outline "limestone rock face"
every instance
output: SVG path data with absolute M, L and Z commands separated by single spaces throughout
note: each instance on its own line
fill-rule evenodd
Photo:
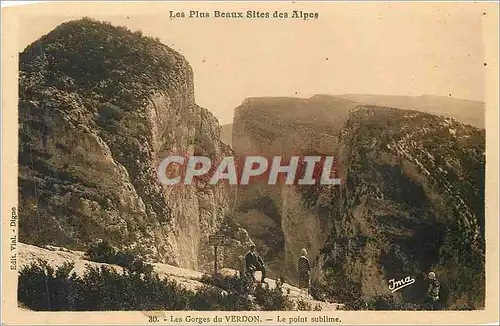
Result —
M 296 263 L 302 248 L 307 248 L 313 267 L 313 280 L 326 295 L 340 302 L 350 302 L 388 294 L 388 280 L 415 276 L 416 283 L 398 293 L 414 301 L 425 295 L 425 280 L 420 276 L 430 270 L 435 271 L 442 284 L 443 298 L 451 309 L 484 308 L 484 197 L 485 131 L 451 119 L 414 111 L 364 105 L 346 99 L 320 95 L 305 99 L 283 98 L 249 98 L 236 109 L 230 148 L 220 140 L 220 127 L 216 118 L 195 103 L 192 70 L 185 58 L 157 40 L 103 23 L 85 19 L 63 24 L 25 49 L 19 57 L 19 241 L 32 245 L 65 247 L 71 250 L 85 250 L 90 243 L 102 239 L 121 249 L 130 249 L 149 260 L 189 269 L 212 271 L 214 257 L 213 248 L 208 245 L 209 234 L 224 234 L 227 243 L 219 252 L 219 266 L 240 269 L 243 256 L 250 244 L 255 243 L 269 268 L 269 277 L 285 276 L 292 285 L 297 279 Z M 338 157 L 342 186 L 323 186 L 269 185 L 266 180 L 255 180 L 246 186 L 232 187 L 222 183 L 210 187 L 202 179 L 189 185 L 164 186 L 157 179 L 157 167 L 167 155 L 205 155 L 216 161 L 231 154 L 241 159 L 249 155 L 279 156 L 304 155 L 329 155 Z
M 336 156 L 339 148 L 338 136 L 343 124 L 347 120 L 350 109 L 355 107 L 357 103 L 333 97 L 316 95 L 308 99 L 286 98 L 250 98 L 245 100 L 240 107 L 236 108 L 233 126 L 232 146 L 236 156 L 242 158 L 247 155 L 280 156 L 285 159 L 293 155 L 325 155 Z M 235 219 L 247 229 L 270 268 L 271 275 L 284 275 L 292 281 L 297 282 L 297 263 L 302 248 L 309 250 L 309 258 L 313 261 L 326 241 L 329 228 L 329 219 L 321 213 L 322 207 L 304 207 L 302 193 L 308 186 L 301 187 L 281 184 L 269 185 L 266 180 L 257 180 L 246 186 L 240 187 L 235 204 Z
M 353 110 L 341 133 L 339 157 L 345 184 L 332 193 L 328 203 L 332 225 L 329 238 L 318 261 L 316 276 L 339 297 L 352 298 L 354 293 L 363 299 L 390 293 L 388 287 L 390 279 L 400 280 L 409 276 L 416 278 L 416 284 L 397 292 L 415 303 L 425 297 L 427 286 L 423 276 L 431 270 L 436 272 L 442 285 L 441 299 L 452 309 L 480 308 L 484 306 L 484 203 L 485 131 L 451 119 L 418 112 L 378 107 L 360 106 Z
M 220 137 L 222 141 L 226 144 L 230 146 L 232 146 L 232 130 L 233 124 L 231 123 L 223 125 L 221 127 Z
M 313 282 L 329 296 L 343 302 L 374 298 L 380 295 L 392 295 L 388 288 L 389 280 L 400 280 L 409 276 L 416 278 L 416 283 L 395 294 L 414 302 L 424 298 L 427 285 L 423 275 L 432 270 L 436 272 L 443 285 L 442 295 L 448 306 L 460 309 L 484 307 L 484 203 L 485 131 L 452 119 L 415 111 L 363 105 L 327 96 L 316 96 L 309 99 L 269 98 L 249 99 L 236 109 L 232 141 L 235 154 L 240 157 L 257 153 L 264 155 L 320 154 L 337 156 L 339 164 L 339 177 L 344 180 L 341 186 L 303 186 L 269 185 L 264 181 L 257 181 L 239 189 L 235 207 L 236 219 L 243 224 L 269 263 L 272 273 L 286 275 L 289 280 L 297 281 L 296 265 L 302 247 L 308 250 L 310 260 L 314 262 Z
M 84 19 L 63 24 L 25 49 L 20 55 L 19 120 L 19 183 L 20 239 L 28 244 L 50 244 L 82 249 L 97 239 L 107 240 L 117 247 L 132 249 L 149 258 L 175 265 L 195 269 L 204 264 L 202 251 L 210 234 L 218 231 L 229 208 L 233 191 L 223 184 L 207 188 L 202 184 L 164 186 L 157 179 L 157 167 L 167 155 L 206 155 L 215 160 L 233 153 L 219 138 L 220 127 L 216 118 L 207 110 L 195 104 L 192 69 L 183 56 L 154 39 L 100 22 Z

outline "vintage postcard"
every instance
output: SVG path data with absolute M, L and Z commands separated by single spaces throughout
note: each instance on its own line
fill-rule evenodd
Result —
M 482 324 L 498 322 L 498 2 L 41 2 L 2 9 L 2 324 L 138 324 L 165 325 L 188 324 L 330 325 L 337 324 Z

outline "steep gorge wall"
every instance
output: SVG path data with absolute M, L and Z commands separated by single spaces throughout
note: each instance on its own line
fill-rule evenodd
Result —
M 324 203 L 330 206 L 330 214 L 333 225 L 330 236 L 317 262 L 314 276 L 332 296 L 351 302 L 359 298 L 368 299 L 380 295 L 392 295 L 388 288 L 388 279 L 401 280 L 408 276 L 416 279 L 416 283 L 395 293 L 417 304 L 426 298 L 427 284 L 423 276 L 431 270 L 435 271 L 442 285 L 441 298 L 449 309 L 479 309 L 484 307 L 485 274 L 484 265 L 484 130 L 462 124 L 454 120 L 417 112 L 377 107 L 359 107 L 353 111 L 341 134 L 341 147 L 339 155 L 342 176 L 347 181 Z
M 208 269 L 213 258 L 207 243 L 208 235 L 221 229 L 230 204 L 233 191 L 223 184 L 208 188 L 201 184 L 164 186 L 157 181 L 156 169 L 163 158 L 169 155 L 207 155 L 214 159 L 233 153 L 219 138 L 220 128 L 217 120 L 211 113 L 195 104 L 192 71 L 187 61 L 179 54 L 158 41 L 124 29 L 87 19 L 63 24 L 28 47 L 20 56 L 19 121 L 19 181 L 20 241 L 32 244 L 53 244 L 82 250 L 97 239 L 107 240 L 117 247 L 132 249 L 151 259 L 193 269 Z
M 232 145 L 236 156 L 242 158 L 247 155 L 280 156 L 285 159 L 293 155 L 329 155 L 336 156 L 338 149 L 338 133 L 346 119 L 350 108 L 354 107 L 356 103 L 327 96 L 317 96 L 307 99 L 285 98 L 251 98 L 246 100 L 236 109 L 233 127 Z M 236 217 L 248 230 L 271 269 L 271 275 L 286 275 L 287 279 L 297 283 L 296 265 L 302 248 L 309 250 L 309 256 L 312 262 L 327 240 L 329 227 L 328 217 L 323 214 L 323 208 L 317 205 L 304 206 L 301 193 L 297 186 L 280 184 L 268 185 L 266 180 L 255 180 L 251 184 L 239 188 L 235 207 Z
M 313 154 L 335 155 L 339 160 L 339 176 L 346 182 L 340 186 L 304 186 L 268 185 L 263 182 L 251 184 L 238 192 L 236 207 L 241 214 L 242 208 L 253 207 L 254 215 L 246 214 L 247 224 L 274 224 L 266 229 L 249 228 L 250 236 L 257 239 L 282 236 L 281 241 L 270 244 L 261 241 L 259 249 L 264 252 L 276 252 L 278 262 L 271 266 L 275 273 L 285 273 L 289 280 L 297 281 L 296 264 L 301 248 L 307 248 L 314 263 L 313 280 L 321 291 L 341 302 L 354 302 L 371 299 L 381 295 L 400 296 L 416 304 L 426 298 L 427 284 L 423 276 L 430 270 L 435 271 L 442 283 L 442 300 L 452 309 L 475 309 L 484 307 L 484 159 L 485 137 L 484 130 L 451 119 L 414 111 L 356 105 L 335 101 L 329 108 L 333 121 L 309 104 L 307 100 L 265 98 L 248 100 L 236 109 L 233 127 L 233 148 L 237 157 L 258 153 L 268 155 Z M 388 289 L 389 279 L 401 280 L 409 276 L 416 278 L 415 284 L 393 294 Z M 324 101 L 319 107 L 328 107 Z

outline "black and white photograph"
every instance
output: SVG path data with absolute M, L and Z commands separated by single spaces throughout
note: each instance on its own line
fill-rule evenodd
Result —
M 2 17 L 17 10 L 1 38 L 10 30 L 18 33 L 12 42 L 3 43 L 3 65 L 16 72 L 8 92 L 3 88 L 2 148 L 3 282 L 12 283 L 12 309 L 26 316 L 42 312 L 143 312 L 143 324 L 328 324 L 351 323 L 348 311 L 358 311 L 360 318 L 369 311 L 418 312 L 399 321 L 418 322 L 419 314 L 455 311 L 459 320 L 461 311 L 489 312 L 492 319 L 478 317 L 478 322 L 494 322 L 498 316 L 498 266 L 487 273 L 498 261 L 498 157 L 498 119 L 498 102 L 486 102 L 487 95 L 498 101 L 498 90 L 490 86 L 491 68 L 498 80 L 498 53 L 485 43 L 499 45 L 485 29 L 498 24 L 498 2 L 405 3 L 406 2 L 342 2 L 131 2 L 36 4 L 3 9 Z

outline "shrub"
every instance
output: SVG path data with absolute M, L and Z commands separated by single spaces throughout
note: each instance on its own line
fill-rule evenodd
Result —
M 289 295 L 283 295 L 282 291 L 276 288 L 270 289 L 268 283 L 264 286 L 260 283 L 256 286 L 254 294 L 255 298 L 255 302 L 261 306 L 263 310 L 269 311 L 286 310 L 293 310 L 294 306 L 293 301 L 289 297 Z
M 292 310 L 297 306 L 302 310 L 312 310 L 311 305 L 305 301 L 295 303 L 289 296 L 289 294 L 284 295 L 282 291 L 275 288 L 271 290 L 268 284 L 263 286 L 261 283 L 256 284 L 255 288 L 251 293 L 247 293 L 249 289 L 246 285 L 245 280 L 237 276 L 227 275 L 224 276 L 220 275 L 211 276 L 206 274 L 202 276 L 201 281 L 206 284 L 227 291 L 225 298 L 226 302 L 222 310 L 252 310 L 256 309 L 269 311 Z M 253 295 L 253 301 L 249 298 L 249 294 Z
M 321 301 L 325 301 L 327 296 L 327 295 L 323 286 L 318 282 L 314 280 L 311 283 L 310 293 L 312 297 L 316 300 Z
M 213 276 L 206 274 L 204 274 L 201 279 L 201 282 L 210 285 L 223 289 L 228 292 L 235 292 L 241 294 L 248 294 L 247 292 L 248 288 L 247 288 L 245 279 L 243 279 L 237 276 L 228 275 L 224 275 L 218 274 Z
M 75 264 L 67 262 L 60 266 L 56 270 L 52 267 L 44 260 L 39 260 L 26 267 L 20 272 L 18 290 L 18 300 L 31 309 L 36 310 L 70 310 L 71 306 L 74 301 L 74 294 L 72 290 L 72 282 L 69 274 Z
M 49 265 L 46 261 L 40 260 L 22 268 L 19 273 L 18 302 L 31 310 L 44 311 L 50 310 L 57 311 L 71 310 L 82 311 L 135 310 L 227 310 L 232 311 L 241 310 L 245 311 L 254 310 L 312 310 L 311 304 L 300 298 L 296 303 L 278 289 L 270 289 L 268 285 L 257 284 L 252 296 L 242 292 L 241 281 L 237 276 L 220 276 L 212 277 L 204 274 L 201 281 L 206 284 L 195 292 L 186 289 L 174 281 L 165 278 L 161 279 L 156 273 L 139 273 L 125 269 L 122 273 L 108 265 L 96 266 L 87 265 L 83 275 L 70 274 L 75 264 L 67 262 L 55 269 Z M 314 310 L 321 310 L 321 306 L 316 306 Z
M 223 310 L 224 303 L 224 299 L 225 295 L 221 289 L 211 286 L 206 285 L 199 289 L 194 298 L 192 306 L 193 310 Z
M 70 277 L 69 274 L 74 265 L 73 263 L 66 263 L 54 270 L 46 261 L 37 261 L 19 271 L 18 299 L 20 303 L 33 310 L 45 311 L 50 310 L 76 310 L 80 311 L 111 310 L 187 310 L 192 308 L 196 294 L 187 290 L 176 283 L 167 279 L 161 279 L 155 274 L 147 274 L 143 275 L 126 271 L 119 273 L 113 268 L 105 265 L 98 267 L 88 265 L 83 276 L 73 273 Z
M 43 311 L 51 310 L 56 311 L 67 310 L 88 311 L 127 310 L 255 310 L 255 306 L 247 295 L 243 295 L 234 290 L 227 291 L 212 285 L 205 285 L 196 292 L 188 290 L 173 281 L 166 278 L 162 279 L 156 274 L 150 273 L 142 274 L 126 270 L 119 272 L 112 267 L 104 265 L 99 267 L 87 265 L 85 272 L 81 277 L 75 273 L 70 276 L 74 263 L 66 263 L 56 269 L 52 267 L 45 261 L 40 260 L 22 268 L 19 273 L 18 301 L 22 305 L 32 310 Z M 228 289 L 232 287 L 225 285 Z
M 302 311 L 308 311 L 312 310 L 312 307 L 310 303 L 301 298 L 296 301 L 297 306 L 297 310 Z
M 102 263 L 114 264 L 122 267 L 132 273 L 137 273 L 150 274 L 153 270 L 153 265 L 145 263 L 142 259 L 129 252 L 118 251 L 114 248 L 107 242 L 99 242 L 101 243 L 94 244 L 90 246 L 86 253 L 86 256 L 89 260 Z
M 90 246 L 86 253 L 86 257 L 90 260 L 97 262 L 104 263 L 113 263 L 114 258 L 117 252 L 108 242 L 99 242 L 101 243 L 94 244 Z

